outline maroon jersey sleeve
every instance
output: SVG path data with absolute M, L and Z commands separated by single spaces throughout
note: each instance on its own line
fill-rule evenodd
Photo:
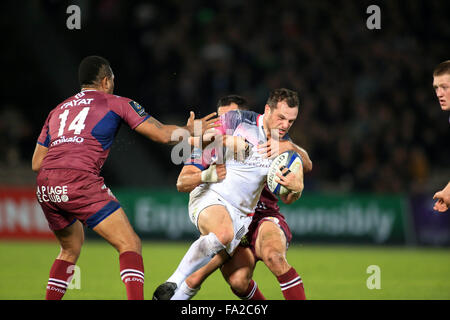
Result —
M 116 96 L 112 96 L 108 102 L 112 111 L 122 118 L 124 122 L 126 122 L 133 130 L 140 124 L 144 121 L 148 119 L 150 116 L 140 104 L 130 99 L 122 97 Z

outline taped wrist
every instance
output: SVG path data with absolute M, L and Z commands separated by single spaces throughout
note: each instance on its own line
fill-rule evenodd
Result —
M 202 171 L 201 174 L 201 181 L 204 182 L 216 182 L 218 181 L 218 177 L 217 173 L 216 166 L 214 163 L 213 165 L 209 166 L 209 168 Z

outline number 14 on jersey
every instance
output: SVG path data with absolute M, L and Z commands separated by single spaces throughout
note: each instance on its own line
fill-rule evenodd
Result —
M 90 107 L 84 107 L 76 116 L 70 124 L 68 128 L 68 131 L 74 131 L 74 134 L 80 134 L 81 132 L 85 127 L 85 120 L 88 114 Z M 59 115 L 60 123 L 58 134 L 58 137 L 62 135 L 63 135 L 66 125 L 67 119 L 71 110 L 67 109 L 64 112 Z

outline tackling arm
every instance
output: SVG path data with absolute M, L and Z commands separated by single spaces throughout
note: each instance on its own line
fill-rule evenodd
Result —
M 175 130 L 179 129 L 183 130 L 191 136 L 195 135 L 194 134 L 194 122 L 197 121 L 198 132 L 195 132 L 196 135 L 202 135 L 209 129 L 219 126 L 220 125 L 216 123 L 218 118 L 211 118 L 216 115 L 216 112 L 212 113 L 200 119 L 195 120 L 195 114 L 191 110 L 190 116 L 185 127 L 181 127 L 174 125 L 167 125 L 163 124 L 153 117 L 151 117 L 137 126 L 135 130 L 141 134 L 154 141 L 166 144 L 174 144 L 179 142 L 183 137 L 179 136 L 179 140 L 173 140 L 172 136 Z
M 182 169 L 178 177 L 177 183 L 176 184 L 177 190 L 180 192 L 190 192 L 196 187 L 202 183 L 201 178 L 201 173 L 202 171 L 197 167 L 193 165 L 185 165 Z
M 185 165 L 181 171 L 178 178 L 176 186 L 179 192 L 190 192 L 194 189 L 199 185 L 206 182 L 211 183 L 217 182 L 224 179 L 226 175 L 226 168 L 224 164 L 212 164 L 206 169 L 202 171 L 197 167 L 193 165 Z
M 136 131 L 153 141 L 165 144 L 173 144 L 179 141 L 172 141 L 172 133 L 177 129 L 182 129 L 184 128 L 174 125 L 165 125 L 160 122 L 152 117 L 147 120 L 143 122 L 135 128 Z
M 306 150 L 305 150 L 291 141 L 287 141 L 290 145 L 290 147 L 292 149 L 288 149 L 298 153 L 301 157 L 303 162 L 303 169 L 305 173 L 307 173 L 311 171 L 313 166 L 312 162 Z

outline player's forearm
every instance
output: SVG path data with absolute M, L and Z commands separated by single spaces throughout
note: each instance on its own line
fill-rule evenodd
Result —
M 301 157 L 302 159 L 304 172 L 306 173 L 311 171 L 313 165 L 311 160 L 307 152 L 302 148 L 295 144 L 296 143 L 291 142 L 292 147 L 291 145 L 292 151 L 293 151 L 297 152 Z
M 175 125 L 167 125 L 163 124 L 156 119 L 152 117 L 145 121 L 135 128 L 135 130 L 149 139 L 159 143 L 168 144 L 175 144 L 182 140 L 188 133 L 184 127 L 180 127 Z M 175 132 L 176 130 L 181 130 L 177 132 Z
M 302 182 L 301 188 L 295 192 L 291 192 L 286 195 L 283 195 L 280 197 L 284 204 L 291 204 L 300 198 L 302 194 L 303 188 L 303 184 Z
M 186 127 L 182 127 L 174 125 L 163 125 L 164 134 L 163 135 L 163 141 L 165 141 L 161 143 L 172 145 L 176 144 L 182 140 L 185 132 L 187 131 Z M 180 134 L 176 134 L 177 129 L 178 131 L 179 129 Z
M 176 184 L 178 192 L 190 192 L 202 183 L 201 172 L 201 171 L 198 172 L 182 174 L 178 177 L 177 184 Z

